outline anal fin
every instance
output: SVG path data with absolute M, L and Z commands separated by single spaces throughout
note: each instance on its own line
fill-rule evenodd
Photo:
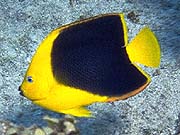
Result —
M 93 117 L 91 111 L 88 110 L 83 107 L 78 107 L 80 108 L 74 108 L 60 111 L 63 113 L 68 114 L 79 117 Z

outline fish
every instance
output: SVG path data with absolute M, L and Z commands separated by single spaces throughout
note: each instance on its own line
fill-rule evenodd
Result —
M 27 98 L 37 105 L 47 109 L 58 113 L 67 114 L 79 117 L 93 117 L 93 112 L 87 109 L 87 106 L 97 102 L 104 103 L 114 102 L 120 100 L 124 100 L 137 94 L 144 90 L 151 82 L 151 78 L 138 64 L 157 69 L 160 64 L 160 57 L 161 55 L 160 46 L 155 35 L 148 26 L 143 27 L 138 34 L 128 44 L 128 32 L 123 13 L 109 13 L 99 15 L 82 20 L 76 21 L 59 27 L 50 32 L 44 40 L 40 44 L 35 53 L 28 68 L 23 81 L 19 89 L 21 95 Z

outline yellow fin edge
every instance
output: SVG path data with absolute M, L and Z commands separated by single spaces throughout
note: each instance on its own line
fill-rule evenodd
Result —
M 120 13 L 119 15 L 121 19 L 122 24 L 124 33 L 124 41 L 125 45 L 123 46 L 127 46 L 128 42 L 128 37 L 127 30 L 127 26 L 124 18 L 124 14 Z

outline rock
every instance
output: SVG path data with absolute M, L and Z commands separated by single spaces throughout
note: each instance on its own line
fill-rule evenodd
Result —
M 48 116 L 44 116 L 43 119 L 48 122 L 53 123 L 58 123 L 59 120 L 55 118 L 52 118 Z
M 69 122 L 70 121 L 66 121 L 63 123 L 66 128 L 64 130 L 66 134 L 70 134 L 72 132 L 76 131 L 76 129 L 73 123 Z
M 34 135 L 47 135 L 45 133 L 42 129 L 38 128 L 37 128 L 34 133 Z
M 6 133 L 8 135 L 12 135 L 18 132 L 18 129 L 14 127 L 12 127 L 8 129 Z
M 52 133 L 53 133 L 53 129 L 49 127 L 43 127 L 44 132 L 48 135 Z

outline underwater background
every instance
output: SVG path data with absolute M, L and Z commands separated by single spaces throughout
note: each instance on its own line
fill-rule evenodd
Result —
M 180 134 L 180 1 L 178 0 L 116 0 L 1 0 L 0 3 L 0 134 L 11 134 L 15 133 L 22 134 L 43 134 L 43 132 L 50 134 L 55 131 L 64 134 L 101 135 L 176 135 Z M 18 88 L 22 81 L 28 66 L 34 53 L 38 46 L 50 31 L 62 25 L 70 23 L 74 21 L 106 13 L 113 13 L 111 12 L 124 13 L 128 29 L 129 42 L 137 34 L 139 30 L 145 26 L 149 26 L 156 35 L 160 43 L 162 54 L 161 64 L 159 68 L 154 69 L 143 67 L 152 78 L 152 82 L 144 91 L 137 95 L 126 100 L 118 101 L 113 104 L 103 103 L 97 103 L 87 107 L 95 113 L 96 118 L 73 118 L 69 116 L 64 117 L 64 115 L 51 112 L 35 105 L 25 98 L 20 96 Z M 68 121 L 71 129 L 66 129 Z

